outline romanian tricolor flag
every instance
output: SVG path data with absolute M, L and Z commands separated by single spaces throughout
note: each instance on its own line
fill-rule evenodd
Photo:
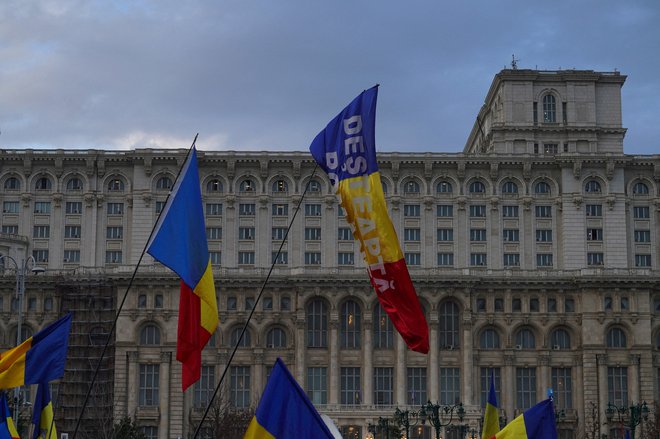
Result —
M 57 433 L 54 421 L 53 405 L 51 399 L 49 387 L 49 383 L 41 383 L 38 386 L 33 412 L 32 422 L 34 425 L 34 430 L 33 439 L 57 439 Z
M 375 289 L 381 304 L 410 349 L 427 354 L 429 348 L 428 326 L 408 271 L 395 230 L 389 217 L 377 164 L 375 145 L 375 119 L 377 95 L 377 86 L 363 92 L 356 98 L 317 135 L 310 147 L 311 154 L 328 175 L 339 198 L 355 237 L 360 243 L 372 285 Z
M 273 368 L 254 416 L 243 439 L 301 439 L 305 438 L 324 439 L 334 439 L 333 435 L 305 393 L 295 380 L 280 358 L 278 358 Z
M 0 439 L 19 439 L 19 435 L 16 429 L 7 403 L 6 394 L 2 393 L 0 396 Z
M 496 396 L 494 378 L 494 372 L 491 368 L 490 387 L 486 404 L 484 417 L 484 421 L 481 439 L 489 439 L 496 435 L 500 430 L 497 399 Z
M 52 323 L 13 349 L 0 353 L 0 389 L 19 387 L 25 385 L 51 381 L 62 377 L 64 372 L 72 314 L 70 313 L 64 317 Z
M 553 404 L 551 398 L 539 403 L 527 410 L 521 415 L 517 417 L 494 436 L 495 439 L 557 439 L 557 434 Z
M 202 350 L 216 329 L 219 322 L 215 288 L 206 236 L 196 152 L 193 146 L 159 218 L 147 247 L 147 252 L 157 260 L 177 273 L 181 280 L 178 327 L 177 353 L 175 358 L 182 363 L 182 389 L 186 389 L 200 378 Z

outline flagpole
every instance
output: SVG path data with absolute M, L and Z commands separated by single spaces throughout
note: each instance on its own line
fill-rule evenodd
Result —
M 82 417 L 87 404 L 94 384 L 111 339 L 113 333 L 116 328 L 117 322 L 135 278 L 140 265 L 146 252 L 147 247 L 154 233 L 155 226 L 159 221 L 164 210 L 161 210 L 146 242 L 127 286 L 121 302 L 117 310 L 116 315 L 109 333 L 91 382 L 84 401 L 71 439 L 75 439 L 77 434 Z M 184 163 L 187 161 L 196 143 L 199 133 L 197 133 L 194 138 L 185 158 Z M 175 185 L 181 174 L 183 166 L 181 166 L 173 183 Z M 171 190 L 166 197 L 165 205 L 171 195 Z M 54 422 L 54 415 L 51 424 L 50 431 Z M 58 398 L 59 400 L 59 391 Z
M 294 212 L 278 250 L 263 284 L 239 336 L 234 346 L 228 361 L 226 364 L 220 379 L 208 403 L 205 411 L 200 422 L 197 427 L 194 434 L 193 439 L 197 439 L 198 435 L 216 396 L 223 382 L 239 346 L 243 338 L 252 317 L 263 294 L 270 277 L 284 245 L 287 239 L 288 234 L 299 211 L 310 184 L 318 168 L 318 163 L 315 161 L 315 166 L 308 180 L 300 200 Z

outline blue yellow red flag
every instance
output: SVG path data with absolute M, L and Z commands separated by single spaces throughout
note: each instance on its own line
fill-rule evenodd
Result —
M 324 439 L 322 438 L 333 439 L 334 437 L 316 409 L 286 367 L 282 360 L 278 358 L 272 370 L 255 414 L 243 439 L 300 439 L 305 438 Z
M 498 406 L 495 388 L 494 372 L 491 368 L 490 387 L 486 404 L 484 417 L 484 421 L 481 439 L 490 439 L 500 431 L 499 419 Z
M 551 399 L 547 399 L 535 405 L 517 417 L 494 436 L 497 439 L 557 439 L 557 434 L 553 404 Z
M 3 392 L 0 396 L 0 439 L 19 439 L 19 435 L 15 426 L 7 403 L 6 394 Z
M 52 402 L 48 383 L 39 383 L 33 411 L 32 423 L 34 424 L 34 430 L 33 439 L 57 439 L 57 433 L 54 421 L 54 415 Z
M 48 382 L 63 376 L 67 353 L 72 314 L 70 313 L 52 323 L 13 349 L 0 353 L 0 389 L 14 388 L 29 384 L 37 384 L 41 382 Z
M 219 322 L 215 287 L 206 236 L 196 150 L 193 146 L 152 233 L 152 237 L 147 246 L 147 252 L 157 260 L 172 270 L 181 278 L 178 326 L 177 353 L 175 358 L 182 363 L 182 389 L 186 389 L 200 378 L 202 350 L 215 331 Z
M 375 143 L 375 121 L 377 94 L 377 86 L 363 92 L 357 97 L 317 135 L 310 146 L 310 151 L 315 160 L 327 174 L 339 199 L 355 238 L 359 241 L 371 282 L 384 309 L 410 349 L 427 354 L 429 347 L 428 325 L 410 277 L 397 235 L 388 213 L 377 163 Z

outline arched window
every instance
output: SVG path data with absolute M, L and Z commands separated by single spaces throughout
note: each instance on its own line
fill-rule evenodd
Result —
M 253 192 L 256 190 L 256 186 L 253 180 L 248 178 L 241 181 L 239 187 L 239 192 L 245 193 L 246 192 Z
M 538 194 L 549 195 L 551 194 L 551 190 L 550 186 L 547 182 L 543 181 L 539 181 L 535 186 L 535 193 Z
M 645 183 L 641 182 L 637 182 L 633 187 L 633 194 L 638 195 L 648 195 L 649 193 L 649 189 L 647 185 Z
M 388 193 L 388 187 L 387 183 L 383 180 L 381 178 L 381 184 L 383 193 L 386 194 Z
M 361 347 L 361 310 L 359 304 L 351 299 L 342 304 L 341 308 L 340 327 L 341 348 L 356 349 Z
M 77 177 L 73 177 L 67 181 L 66 188 L 67 192 L 73 192 L 82 191 L 83 187 L 83 185 L 81 179 Z
M 535 337 L 533 332 L 528 328 L 521 328 L 516 334 L 515 339 L 516 347 L 522 349 L 535 349 Z
M 211 336 L 205 347 L 215 347 L 216 345 L 216 333 L 214 332 Z
M 500 348 L 500 342 L 499 335 L 495 329 L 491 328 L 486 328 L 481 332 L 480 337 L 480 348 L 485 349 L 496 349 Z
M 286 334 L 284 330 L 276 327 L 271 329 L 267 334 L 266 340 L 267 348 L 286 348 L 287 345 Z
M 601 193 L 601 186 L 599 182 L 595 180 L 589 180 L 585 185 L 585 193 Z
M 160 345 L 161 343 L 160 331 L 158 327 L 152 324 L 149 324 L 144 326 L 141 330 L 140 335 L 140 345 Z
M 508 181 L 503 184 L 502 189 L 502 193 L 505 194 L 517 194 L 518 192 L 518 187 L 516 183 L 512 181 Z
M 288 184 L 285 180 L 281 179 L 278 179 L 273 183 L 272 188 L 272 192 L 275 193 L 284 193 L 288 192 Z
M 420 192 L 420 187 L 419 185 L 416 181 L 412 180 L 408 180 L 404 185 L 404 194 L 410 194 L 408 195 L 419 194 Z
M 313 299 L 307 306 L 306 312 L 307 336 L 307 347 L 327 348 L 328 314 L 326 303 L 321 299 Z
M 375 304 L 373 318 L 374 348 L 379 349 L 393 349 L 393 340 L 394 336 L 393 327 L 391 320 L 382 307 L 379 302 Z
M 44 311 L 49 312 L 53 310 L 53 298 L 51 297 L 46 297 L 44 300 Z
M 38 190 L 48 191 L 52 189 L 52 183 L 49 177 L 40 177 L 36 182 L 35 189 Z
M 441 349 L 451 349 L 459 347 L 459 308 L 453 301 L 446 301 L 441 304 L 439 308 L 439 345 Z
M 121 179 L 117 178 L 112 178 L 108 183 L 108 191 L 113 192 L 123 192 L 125 187 L 124 183 Z
M 482 194 L 486 192 L 486 190 L 485 186 L 482 182 L 477 180 L 472 182 L 469 187 L 469 192 L 473 194 Z
M 9 190 L 20 190 L 20 182 L 18 178 L 14 177 L 8 177 L 4 184 L 4 189 Z
M 616 327 L 609 329 L 607 336 L 607 348 L 626 348 L 627 346 L 626 336 L 624 332 L 621 328 Z
M 32 329 L 26 325 L 22 325 L 21 328 L 21 343 L 28 339 L 28 338 L 32 337 L 33 333 Z M 12 332 L 11 340 L 16 341 L 17 328 L 15 328 Z
M 315 179 L 309 181 L 308 186 L 308 192 L 313 193 L 317 193 L 321 192 L 321 185 L 319 181 Z
M 235 347 L 237 344 L 239 348 L 247 347 L 251 347 L 251 335 L 249 330 L 246 330 L 244 334 L 243 333 L 243 338 L 239 341 L 240 336 L 243 329 L 242 327 L 237 327 L 232 330 L 230 337 L 230 347 Z
M 656 349 L 659 349 L 660 351 L 660 330 L 656 336 Z
M 553 349 L 570 349 L 571 346 L 570 341 L 570 337 L 569 333 L 564 329 L 560 328 L 553 331 L 551 337 L 551 344 Z
M 551 94 L 547 94 L 542 98 L 543 110 L 543 121 L 546 123 L 556 123 L 556 101 L 555 97 Z
M 453 192 L 453 188 L 451 183 L 447 181 L 442 181 L 438 183 L 437 188 L 437 193 L 451 193 Z
M 206 188 L 207 192 L 215 192 L 222 193 L 223 191 L 223 187 L 222 182 L 218 179 L 211 179 L 207 184 Z
M 171 178 L 167 176 L 162 176 L 157 180 L 156 187 L 157 190 L 169 190 L 173 187 L 172 186 L 173 183 Z

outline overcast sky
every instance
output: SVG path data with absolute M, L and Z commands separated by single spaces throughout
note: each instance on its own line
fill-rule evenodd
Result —
M 0 11 L 0 148 L 127 149 L 146 147 L 187 148 L 197 132 L 199 150 L 306 150 L 316 133 L 364 88 L 380 83 L 376 137 L 379 151 L 461 152 L 494 75 L 510 63 L 514 53 L 520 68 L 617 70 L 629 76 L 622 90 L 624 126 L 628 128 L 623 149 L 630 154 L 658 153 L 660 139 L 660 1 L 580 0 L 541 2 L 525 0 L 406 1 L 234 0 L 193 1 L 171 0 L 113 1 L 54 0 L 49 1 L 1 0 Z

